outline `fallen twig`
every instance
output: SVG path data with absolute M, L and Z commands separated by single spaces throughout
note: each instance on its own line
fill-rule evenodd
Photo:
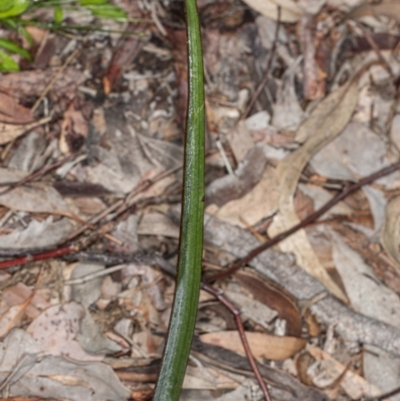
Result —
M 209 283 L 221 278 L 225 277 L 233 273 L 245 265 L 261 253 L 270 248 L 299 230 L 309 225 L 314 222 L 339 202 L 362 187 L 369 184 L 374 181 L 395 171 L 400 169 L 400 162 L 397 162 L 374 173 L 362 179 L 355 183 L 350 185 L 334 197 L 318 210 L 311 214 L 296 225 L 257 247 L 250 252 L 243 258 L 234 263 L 232 266 L 225 270 L 209 276 L 205 278 L 205 281 Z

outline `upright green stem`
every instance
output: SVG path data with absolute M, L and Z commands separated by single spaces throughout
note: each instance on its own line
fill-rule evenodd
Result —
M 185 0 L 185 5 L 187 24 L 189 87 L 185 150 L 182 215 L 181 220 L 180 245 L 175 295 L 168 336 L 158 380 L 153 401 L 177 401 L 180 395 L 196 321 L 201 277 L 203 238 L 204 196 L 204 127 L 205 129 L 203 65 L 200 27 L 197 9 L 196 0 Z

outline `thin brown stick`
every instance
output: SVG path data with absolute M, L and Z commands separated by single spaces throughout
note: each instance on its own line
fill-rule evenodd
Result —
M 119 200 L 101 212 L 96 216 L 90 219 L 82 226 L 68 236 L 67 241 L 69 241 L 77 237 L 87 229 L 93 229 L 94 225 L 102 220 L 111 213 L 115 212 L 119 215 L 134 205 L 132 199 L 140 193 L 148 189 L 157 182 L 170 175 L 182 168 L 182 166 L 177 167 L 161 173 L 152 179 L 144 181 L 137 187 L 128 194 L 125 199 Z
M 391 78 L 395 78 L 391 67 L 389 63 L 383 56 L 379 47 L 373 38 L 368 30 L 364 28 L 363 24 L 359 22 L 356 22 L 357 26 L 361 29 L 367 41 L 368 42 L 380 61 L 381 61 L 382 65 L 384 65 Z
M 362 179 L 355 183 L 350 185 L 334 197 L 318 210 L 311 214 L 296 225 L 257 247 L 250 252 L 243 258 L 239 260 L 226 270 L 217 273 L 205 278 L 206 282 L 212 282 L 216 280 L 227 276 L 233 273 L 242 267 L 264 251 L 280 242 L 299 230 L 314 222 L 339 202 L 362 187 L 369 184 L 374 181 L 395 171 L 400 169 L 400 162 L 397 162 L 374 173 Z
M 34 254 L 30 254 L 20 257 L 2 261 L 0 261 L 0 270 L 6 269 L 15 266 L 33 262 L 38 261 L 50 259 L 58 257 L 77 252 L 78 248 L 76 245 L 67 245 L 60 248 L 54 249 L 49 250 Z
M 31 109 L 31 113 L 34 114 L 34 113 L 42 101 L 50 90 L 72 60 L 77 56 L 80 50 L 76 49 L 67 59 L 63 65 L 62 65 L 51 79 L 40 96 L 32 107 Z
M 272 63 L 273 57 L 274 57 L 278 39 L 279 35 L 280 22 L 281 18 L 281 8 L 282 7 L 278 6 L 278 11 L 277 23 L 273 43 L 270 52 L 266 67 L 263 78 L 259 84 L 250 101 L 246 109 L 242 115 L 240 119 L 245 119 L 249 114 L 254 105 L 258 98 L 261 92 L 267 83 L 269 78 L 269 73 Z
M 265 383 L 249 345 L 240 316 L 240 312 L 228 299 L 223 296 L 221 292 L 208 285 L 204 283 L 201 283 L 201 288 L 205 291 L 214 296 L 221 304 L 225 306 L 228 310 L 234 317 L 237 329 L 249 363 L 260 386 L 262 392 L 266 401 L 272 401 L 269 391 Z

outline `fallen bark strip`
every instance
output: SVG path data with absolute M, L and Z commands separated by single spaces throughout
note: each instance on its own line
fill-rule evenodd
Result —
M 328 294 L 325 298 L 312 305 L 310 309 L 319 322 L 328 325 L 334 325 L 336 331 L 345 341 L 368 345 L 373 345 L 400 357 L 400 331 L 392 326 L 356 312 L 349 308 L 332 296 Z M 268 278 L 279 284 L 299 300 L 305 300 L 313 298 L 326 290 L 320 282 L 310 276 L 296 264 L 293 256 L 269 249 L 250 261 L 249 265 Z M 245 230 L 235 226 L 224 223 L 214 217 L 207 216 L 205 223 L 205 241 L 238 258 L 243 258 L 258 245 L 257 240 Z

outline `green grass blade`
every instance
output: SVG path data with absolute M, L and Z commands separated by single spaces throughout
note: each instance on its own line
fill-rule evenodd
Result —
M 187 24 L 189 71 L 189 98 L 186 133 L 182 213 L 181 222 L 180 245 L 175 295 L 168 337 L 153 401 L 177 401 L 180 395 L 196 321 L 201 275 L 202 252 L 203 242 L 204 194 L 204 130 L 205 126 L 204 101 L 203 64 L 200 28 L 197 10 L 196 0 L 185 0 Z
M 30 61 L 31 59 L 30 53 L 13 42 L 5 39 L 0 38 L 0 48 L 2 48 L 16 54 L 19 54 L 26 58 L 26 59 Z

